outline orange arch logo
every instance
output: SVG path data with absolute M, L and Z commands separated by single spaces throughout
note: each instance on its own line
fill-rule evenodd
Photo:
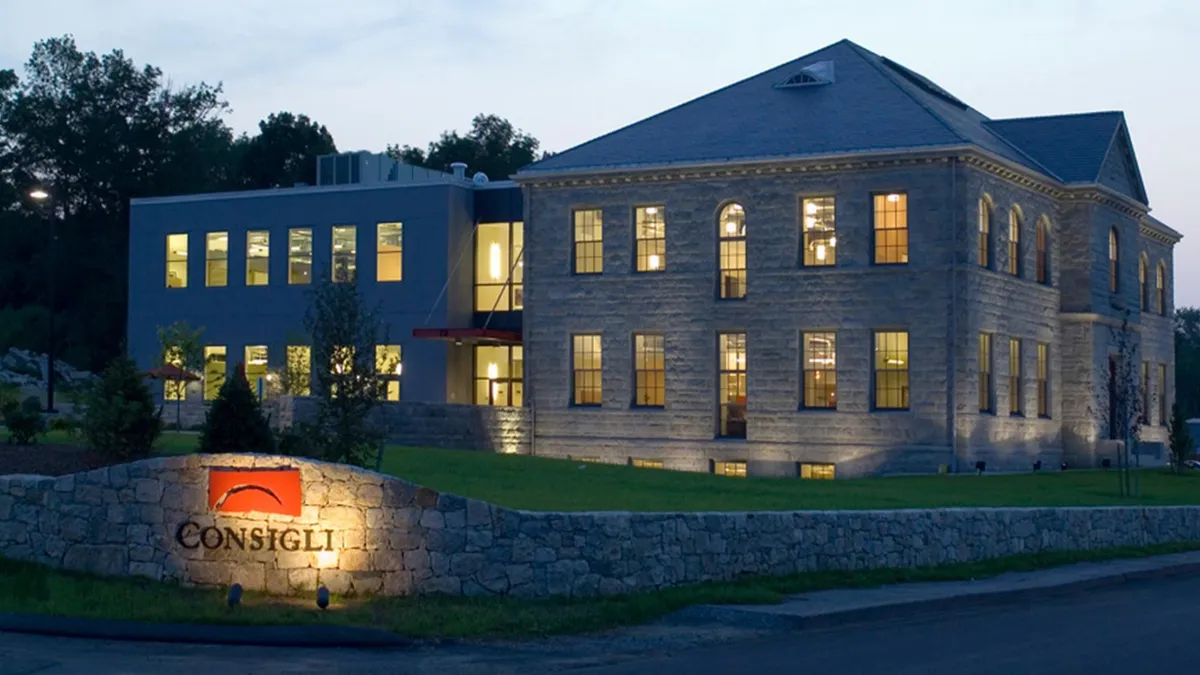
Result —
M 293 516 L 300 516 L 302 511 L 300 472 L 297 468 L 281 467 L 265 469 L 212 468 L 209 472 L 209 507 L 212 512 L 239 513 L 255 512 Z

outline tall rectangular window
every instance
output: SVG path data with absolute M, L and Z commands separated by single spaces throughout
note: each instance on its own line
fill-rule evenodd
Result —
M 226 346 L 205 346 L 204 351 L 203 397 L 207 401 L 215 400 L 225 380 L 227 368 L 226 363 Z
M 835 197 L 804 198 L 802 202 L 803 224 L 803 254 L 802 261 L 804 266 L 831 266 L 836 264 Z
M 227 285 L 228 279 L 228 232 L 211 232 L 206 234 L 206 287 L 223 287 Z
M 836 408 L 837 390 L 836 349 L 836 332 L 806 332 L 801 335 L 803 346 L 803 407 L 832 409 Z
M 181 401 L 186 400 L 187 385 L 187 381 L 166 379 L 164 382 L 164 399 L 167 401 Z M 164 354 L 164 363 L 180 368 L 183 367 L 182 353 L 179 347 L 169 347 Z
M 382 397 L 388 401 L 401 401 L 402 349 L 400 345 L 376 345 L 375 354 L 376 371 L 382 382 Z
M 586 209 L 573 211 L 574 229 L 574 270 L 576 274 L 599 274 L 603 272 L 603 224 L 602 211 L 598 209 Z
M 665 407 L 665 343 L 664 336 L 651 334 L 634 334 L 635 383 L 635 406 L 650 407 Z
M 1139 417 L 1140 423 L 1144 425 L 1150 424 L 1151 418 L 1151 402 L 1150 395 L 1151 385 L 1150 381 L 1151 375 L 1150 362 L 1146 361 L 1142 361 L 1140 375 L 1140 391 L 1141 411 Z
M 873 260 L 875 264 L 905 264 L 909 263 L 908 244 L 907 197 L 904 192 L 874 195 L 874 255 Z
M 1021 341 L 1016 338 L 1009 338 L 1009 413 L 1013 415 L 1023 415 L 1023 373 L 1022 364 Z
M 519 310 L 523 308 L 523 222 L 480 223 L 476 229 L 475 254 L 475 311 L 482 312 Z
M 403 262 L 403 224 L 398 222 L 377 224 L 376 250 L 377 258 L 377 282 L 397 282 L 402 280 Z
M 1037 348 L 1037 404 L 1038 416 L 1044 418 L 1049 417 L 1049 381 L 1048 377 L 1049 371 L 1048 353 L 1049 345 L 1044 343 L 1038 343 Z
M 1010 210 L 1009 217 L 1008 255 L 1007 270 L 1009 274 L 1019 277 L 1021 273 L 1020 236 L 1021 227 L 1020 216 L 1015 208 Z
M 188 234 L 168 234 L 166 240 L 167 245 L 166 258 L 166 288 L 187 288 Z
M 519 345 L 503 346 L 477 345 L 475 349 L 474 362 L 475 400 L 476 405 L 511 406 L 520 408 L 523 404 L 523 347 Z
M 719 288 L 719 297 L 723 299 L 740 299 L 746 296 L 747 288 L 746 218 L 744 208 L 739 204 L 734 203 L 726 205 L 722 210 L 719 222 L 719 265 L 720 269 Z
M 746 477 L 747 473 L 747 463 L 744 461 L 712 461 L 712 473 L 716 475 L 732 477 Z
M 307 345 L 289 345 L 286 349 L 285 378 L 283 389 L 285 393 L 298 396 L 309 396 L 311 392 L 311 347 Z
M 979 201 L 978 226 L 978 248 L 977 261 L 980 266 L 986 268 L 990 267 L 990 205 L 986 199 L 982 198 Z
M 264 286 L 269 284 L 269 231 L 247 231 L 246 268 L 246 286 Z
M 718 335 L 719 357 L 720 437 L 747 438 L 747 349 L 745 333 L 723 333 Z
M 602 404 L 602 380 L 601 335 L 574 335 L 573 340 L 573 383 L 574 387 L 573 404 L 581 406 L 597 406 Z
M 665 206 L 660 205 L 635 208 L 636 257 L 636 271 L 641 272 L 659 272 L 665 270 L 665 259 L 666 239 Z
M 909 408 L 909 336 L 907 332 L 897 331 L 876 332 L 874 336 L 874 408 L 882 410 Z
M 353 283 L 356 278 L 357 228 L 352 226 L 333 226 L 332 231 L 332 281 L 340 283 Z
M 251 391 L 257 393 L 258 381 L 262 379 L 263 395 L 265 399 L 267 390 L 268 358 L 268 347 L 264 345 L 244 346 L 244 372 Z
M 313 257 L 312 228 L 291 228 L 288 235 L 288 284 L 293 285 L 306 285 L 311 283 Z
M 1169 422 L 1168 415 L 1167 364 L 1161 362 L 1158 367 L 1158 414 L 1160 426 L 1167 426 Z
M 979 336 L 978 353 L 978 369 L 979 373 L 978 384 L 978 402 L 980 412 L 993 412 L 992 393 L 993 389 L 992 374 L 992 334 L 980 332 Z

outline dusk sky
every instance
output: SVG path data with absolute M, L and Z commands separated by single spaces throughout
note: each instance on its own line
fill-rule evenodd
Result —
M 0 5 L 0 68 L 21 68 L 35 40 L 72 32 L 83 50 L 123 49 L 135 62 L 159 65 L 174 83 L 221 82 L 233 110 L 227 121 L 238 131 L 249 131 L 268 113 L 284 110 L 307 114 L 330 128 L 339 149 L 383 150 L 389 142 L 424 146 L 446 128 L 466 130 L 475 113 L 496 113 L 541 140 L 544 149 L 561 150 L 845 38 L 921 72 L 991 118 L 1121 109 L 1126 115 L 1154 215 L 1186 235 L 1175 251 L 1177 304 L 1200 305 L 1200 229 L 1186 203 L 1194 186 L 1192 156 L 1200 147 L 1196 70 L 1200 65 L 1200 3 L 1193 0 L 779 0 L 479 0 L 210 1 L 186 4 L 156 0 L 44 0 L 36 3 L 11 0 Z

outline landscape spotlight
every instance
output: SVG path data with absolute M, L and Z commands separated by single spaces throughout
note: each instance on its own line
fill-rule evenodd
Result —
M 1069 468 L 1067 462 L 1063 461 L 1060 465 L 1060 469 L 1061 471 L 1065 471 Z
M 317 590 L 317 606 L 323 610 L 328 607 L 330 600 L 330 594 L 327 588 L 321 585 Z
M 979 475 L 983 474 L 986 468 L 986 462 L 981 460 L 975 463 L 975 467 Z
M 230 588 L 228 595 L 228 606 L 233 607 L 239 604 L 241 600 L 243 592 L 243 588 L 239 583 L 234 583 Z
M 40 188 L 36 188 L 29 193 L 29 197 L 34 200 L 39 202 L 44 201 L 50 197 L 48 192 Z

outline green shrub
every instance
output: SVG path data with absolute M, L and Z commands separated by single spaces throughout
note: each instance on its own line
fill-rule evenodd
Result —
M 0 383 L 0 411 L 5 409 L 9 403 L 15 404 L 19 402 L 20 388 L 15 385 L 4 383 Z
M 41 413 L 40 404 L 36 397 L 30 397 L 20 405 L 11 400 L 4 403 L 1 413 L 9 435 L 8 442 L 20 445 L 29 445 L 36 442 L 37 435 L 45 432 L 45 419 Z M 29 405 L 29 400 L 33 400 L 33 406 Z
M 75 436 L 78 430 L 78 423 L 75 419 L 65 416 L 58 416 L 50 419 L 48 427 L 50 431 L 54 431 L 63 432 L 70 436 Z
M 280 432 L 277 438 L 276 445 L 278 454 L 303 458 L 318 459 L 322 457 L 322 445 L 318 437 L 319 430 L 313 425 L 305 423 L 299 423 Z
M 31 414 L 36 413 L 40 413 L 42 410 L 42 405 L 40 399 L 36 396 L 29 396 L 24 399 L 21 404 L 21 409 L 23 412 Z
M 101 381 L 91 389 L 83 419 L 83 432 L 90 447 L 111 460 L 126 461 L 148 457 L 162 429 L 162 423 L 149 389 L 139 375 L 132 360 L 123 356 L 114 359 L 104 371 Z
M 271 453 L 274 447 L 274 440 L 267 420 L 263 415 L 258 399 L 251 391 L 244 374 L 244 367 L 239 363 L 233 376 L 226 379 L 208 413 L 199 444 L 199 451 L 203 453 L 244 452 Z

